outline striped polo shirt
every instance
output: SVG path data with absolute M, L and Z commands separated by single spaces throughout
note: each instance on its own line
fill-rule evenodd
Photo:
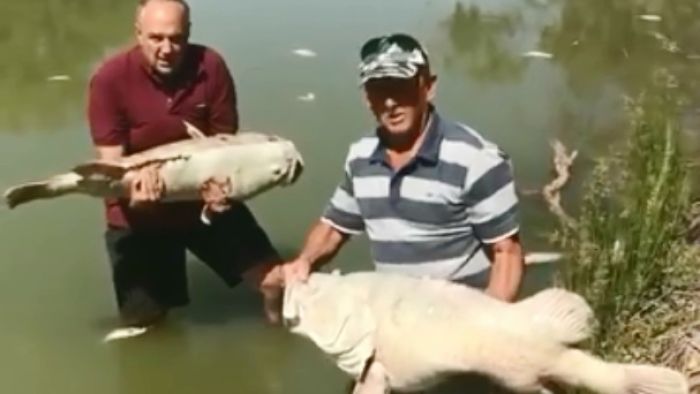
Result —
M 397 171 L 393 170 L 385 158 L 385 149 L 376 132 L 350 145 L 344 168 L 344 178 L 337 187 L 321 219 L 343 233 L 352 234 L 366 233 L 370 241 L 371 254 L 378 271 L 396 272 L 417 276 L 426 276 L 455 280 L 483 272 L 491 265 L 484 249 L 484 244 L 492 243 L 517 233 L 519 229 L 518 203 L 510 160 L 498 147 L 467 126 L 444 119 L 433 108 L 423 142 L 414 158 Z

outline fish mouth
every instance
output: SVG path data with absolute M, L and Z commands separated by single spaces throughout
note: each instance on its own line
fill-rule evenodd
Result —
M 292 163 L 290 165 L 291 168 L 289 172 L 286 180 L 286 184 L 289 185 L 295 184 L 304 171 L 304 164 L 301 158 L 298 157 L 291 159 Z
M 287 317 L 283 319 L 283 323 L 286 328 L 293 328 L 299 325 L 300 323 L 300 318 L 297 316 L 293 317 Z

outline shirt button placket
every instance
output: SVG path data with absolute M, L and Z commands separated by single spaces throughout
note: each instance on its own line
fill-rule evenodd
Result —
M 390 178 L 389 191 L 389 201 L 391 205 L 395 206 L 398 202 L 400 198 L 400 190 L 402 178 L 401 172 L 397 172 L 392 174 Z

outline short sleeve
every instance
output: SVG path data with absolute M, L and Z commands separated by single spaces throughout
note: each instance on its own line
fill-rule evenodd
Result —
M 466 183 L 465 198 L 470 214 L 470 221 L 478 238 L 485 243 L 493 243 L 513 235 L 519 231 L 519 202 L 515 187 L 512 164 L 506 154 L 496 148 L 486 148 L 483 152 L 483 157 L 476 161 L 474 168 L 470 168 Z
M 351 169 L 347 158 L 346 160 L 342 179 L 337 186 L 333 194 L 323 213 L 321 220 L 335 228 L 339 231 L 348 234 L 358 234 L 364 231 L 364 221 L 361 214 L 359 206 L 354 194 Z
M 100 146 L 114 146 L 119 145 L 123 146 L 126 144 L 127 134 L 122 121 L 120 106 L 114 81 L 107 72 L 99 71 L 91 77 L 88 90 L 88 121 L 93 144 Z

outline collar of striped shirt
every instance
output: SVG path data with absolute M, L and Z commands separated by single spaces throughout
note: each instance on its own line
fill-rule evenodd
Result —
M 423 132 L 426 134 L 422 144 L 416 154 L 416 158 L 424 161 L 429 164 L 437 164 L 439 159 L 440 145 L 444 135 L 441 126 L 440 117 L 432 104 L 429 106 L 429 117 Z M 370 164 L 380 164 L 385 163 L 386 153 L 386 145 L 384 144 L 380 135 L 380 130 L 378 127 L 375 132 L 379 140 L 379 142 L 369 158 Z

